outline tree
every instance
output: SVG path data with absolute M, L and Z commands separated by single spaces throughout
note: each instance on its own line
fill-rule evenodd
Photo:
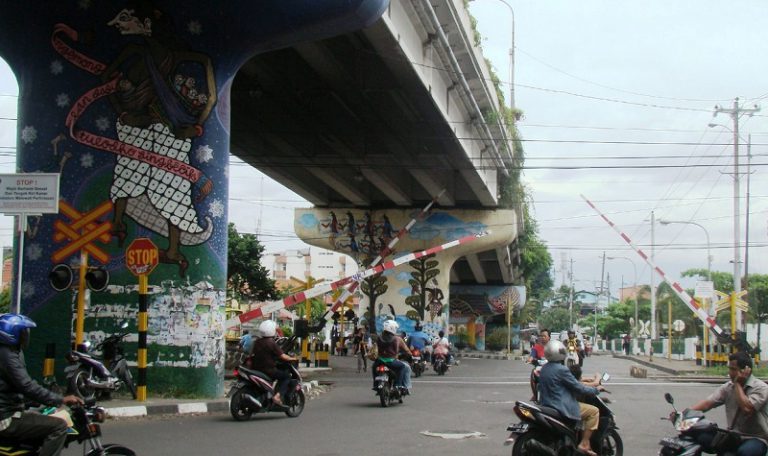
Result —
M 539 328 L 547 328 L 554 332 L 560 331 L 567 328 L 569 324 L 570 318 L 568 313 L 568 309 L 562 308 L 552 308 L 544 312 L 538 317 Z
M 425 316 L 425 310 L 427 306 L 427 296 L 430 291 L 430 284 L 434 285 L 431 293 L 437 293 L 437 284 L 432 282 L 434 278 L 438 276 L 440 271 L 437 267 L 440 263 L 434 259 L 435 254 L 432 254 L 410 261 L 409 265 L 414 269 L 409 280 L 412 290 L 411 296 L 409 296 L 405 299 L 405 303 L 416 311 L 420 320 L 424 322 Z
M 364 279 L 363 280 L 360 287 L 363 294 L 367 296 L 369 304 L 369 308 L 367 317 L 369 329 L 369 334 L 376 334 L 376 302 L 377 298 L 385 293 L 388 288 L 387 281 L 387 277 L 379 273 Z
M 227 274 L 228 296 L 241 300 L 256 300 L 261 301 L 274 300 L 280 298 L 280 293 L 275 287 L 274 281 L 268 277 L 268 270 L 259 263 L 264 249 L 254 234 L 239 234 L 232 222 L 228 224 L 228 265 Z

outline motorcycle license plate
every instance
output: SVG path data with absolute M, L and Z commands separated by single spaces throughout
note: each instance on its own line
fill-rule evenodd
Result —
M 388 376 L 378 376 L 374 379 L 377 381 L 381 381 L 386 382 L 388 381 Z
M 692 443 L 675 437 L 667 437 L 660 440 L 659 444 L 665 447 L 671 448 L 676 451 L 688 447 Z
M 421 359 L 421 357 L 415 356 L 414 355 L 413 359 L 415 362 L 419 362 Z
M 508 426 L 507 431 L 509 431 L 513 433 L 523 433 L 527 432 L 529 428 L 529 424 L 527 423 L 516 423 L 518 424 L 513 424 Z

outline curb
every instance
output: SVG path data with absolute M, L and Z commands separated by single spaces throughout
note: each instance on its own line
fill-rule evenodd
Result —
M 694 373 L 698 371 L 694 370 L 678 370 L 663 366 L 631 356 L 622 355 L 614 353 L 613 356 L 614 358 L 625 359 L 654 369 L 668 374 L 678 376 L 683 375 L 689 373 Z

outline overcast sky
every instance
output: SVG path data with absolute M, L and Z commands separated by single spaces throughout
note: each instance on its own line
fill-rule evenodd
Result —
M 526 153 L 524 180 L 534 198 L 534 215 L 555 262 L 556 285 L 562 281 L 562 259 L 573 260 L 575 287 L 594 291 L 600 284 L 602 255 L 630 258 L 637 270 L 639 284 L 650 282 L 649 268 L 578 196 L 583 192 L 643 249 L 651 251 L 651 210 L 658 219 L 697 222 L 705 227 L 711 238 L 713 270 L 732 272 L 734 255 L 733 190 L 733 171 L 734 154 L 732 133 L 723 127 L 708 128 L 709 123 L 720 123 L 732 129 L 734 121 L 725 113 L 712 118 L 715 104 L 731 109 L 734 97 L 740 97 L 743 107 L 763 106 L 765 110 L 739 120 L 743 142 L 752 134 L 749 272 L 768 274 L 768 171 L 766 155 L 768 139 L 768 82 L 766 56 L 768 5 L 765 1 L 713 1 L 709 0 L 632 2 L 620 0 L 511 0 L 515 15 L 515 103 L 526 115 L 519 125 Z M 309 204 L 248 166 L 233 164 L 230 171 L 231 183 L 230 218 L 241 232 L 256 232 L 260 222 L 261 239 L 269 252 L 302 247 L 292 231 L 293 208 Z M 675 279 L 685 268 L 706 268 L 706 236 L 698 226 L 678 224 L 655 227 L 656 263 Z M 474 0 L 470 5 L 483 37 L 482 47 L 504 83 L 509 82 L 510 12 L 499 0 Z M 9 69 L 0 60 L 0 172 L 14 172 L 16 97 L 18 90 Z M 614 294 L 623 281 L 629 286 L 634 280 L 633 265 L 624 258 L 606 262 Z M 4 246 L 11 243 L 10 217 L 1 217 L 0 240 Z M 741 178 L 742 245 L 744 241 L 746 177 Z M 746 162 L 746 147 L 741 147 L 741 163 Z M 509 84 L 503 90 L 509 97 Z

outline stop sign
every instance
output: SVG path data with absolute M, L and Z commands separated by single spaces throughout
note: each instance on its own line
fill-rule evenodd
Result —
M 138 238 L 133 240 L 126 250 L 125 260 L 126 266 L 135 276 L 150 274 L 157 265 L 159 261 L 159 254 L 157 246 L 148 238 Z

